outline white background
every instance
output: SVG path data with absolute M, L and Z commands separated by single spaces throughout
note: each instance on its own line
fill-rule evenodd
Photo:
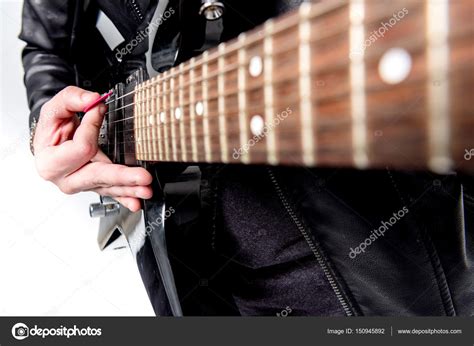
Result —
M 72 316 L 89 315 L 111 316 L 116 315 L 154 315 L 134 261 L 128 250 L 100 252 L 97 243 L 98 220 L 89 219 L 88 204 L 98 200 L 97 196 L 91 193 L 69 196 L 63 195 L 52 185 L 41 180 L 36 174 L 33 158 L 29 151 L 28 140 L 28 112 L 20 56 L 24 43 L 17 39 L 21 22 L 21 1 L 0 0 L 0 43 L 2 47 L 0 55 L 0 315 L 68 315 Z

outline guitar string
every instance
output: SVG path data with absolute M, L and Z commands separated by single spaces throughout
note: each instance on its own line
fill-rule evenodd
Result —
M 204 98 L 198 100 L 192 104 L 188 101 L 191 97 L 188 96 L 186 102 L 182 103 L 178 101 L 180 97 L 181 90 L 188 90 L 188 88 L 179 88 L 175 91 L 167 91 L 164 93 L 153 94 L 138 101 L 130 103 L 116 109 L 106 112 L 105 115 L 114 113 L 115 112 L 129 107 L 135 105 L 139 105 L 146 104 L 153 100 L 155 104 L 160 103 L 170 104 L 172 99 L 177 105 L 178 106 L 172 109 L 168 107 L 166 109 L 162 108 L 158 109 L 155 105 L 155 110 L 152 110 L 152 114 L 147 114 L 148 117 L 155 113 L 157 117 L 161 113 L 169 114 L 177 108 L 183 109 L 188 107 L 195 106 L 199 103 L 203 103 L 207 102 L 208 104 L 221 98 L 237 97 L 239 91 L 244 91 L 245 93 L 256 90 L 260 90 L 263 94 L 263 88 L 265 85 L 265 81 L 261 80 L 263 82 L 255 83 L 250 87 L 240 90 L 236 87 L 236 92 L 232 93 L 227 92 L 221 96 L 218 92 L 216 96 L 209 97 L 206 101 Z M 289 83 L 297 81 L 299 77 L 290 77 L 286 78 L 282 78 L 272 83 L 275 86 L 282 83 Z M 137 115 L 109 122 L 109 124 L 124 122 L 131 119 L 145 118 Z M 194 92 L 194 98 L 196 99 L 197 92 Z M 213 79 L 207 79 L 206 81 L 208 82 Z M 171 97 L 172 92 L 174 97 L 172 98 Z M 247 84 L 251 84 L 247 80 Z M 201 89 L 198 85 L 197 89 Z M 148 104 L 145 108 L 149 108 Z
M 214 102 L 221 98 L 237 97 L 239 91 L 237 87 L 235 93 L 227 93 L 220 95 L 210 97 L 206 100 L 204 99 L 198 99 L 193 105 L 189 102 L 180 103 L 178 100 L 180 92 L 171 91 L 161 94 L 150 96 L 135 102 L 130 103 L 116 109 L 104 113 L 104 115 L 111 114 L 117 111 L 136 105 L 146 104 L 146 103 L 154 100 L 157 104 L 156 100 L 166 98 L 166 103 L 170 104 L 172 99 L 178 106 L 172 109 L 168 107 L 166 109 L 162 108 L 159 110 L 156 108 L 151 114 L 147 114 L 147 118 L 154 113 L 157 117 L 161 113 L 170 114 L 172 110 L 174 112 L 178 108 L 182 109 L 193 106 L 195 107 L 197 103 L 208 103 Z M 264 81 L 262 82 L 240 90 L 241 91 L 248 92 L 256 90 L 261 90 L 263 94 Z M 133 115 L 133 116 L 109 122 L 111 124 L 122 122 L 132 119 L 146 118 L 139 115 Z M 298 77 L 292 77 L 288 78 L 283 78 L 277 82 L 279 83 L 290 83 L 298 80 Z M 173 92 L 173 98 L 170 97 Z M 197 96 L 195 92 L 193 96 Z M 162 103 L 163 99 L 159 101 Z M 190 97 L 186 98 L 190 100 Z M 148 109 L 148 106 L 144 107 Z
M 188 91 L 193 84 L 198 89 L 204 89 L 200 86 L 205 83 L 209 83 L 214 81 L 218 82 L 217 77 L 236 71 L 237 73 L 240 68 L 248 64 L 239 65 L 241 64 L 232 64 L 229 68 L 222 71 L 209 74 L 207 78 L 200 77 L 192 79 L 192 82 L 187 82 L 171 91 L 168 87 L 165 92 L 155 93 L 149 97 L 145 97 L 139 101 L 140 104 L 145 103 L 151 100 L 157 100 L 160 98 L 169 97 L 173 93 L 177 95 L 183 90 Z M 116 99 L 142 92 L 145 94 L 152 89 L 153 85 L 146 85 L 141 87 L 141 89 L 136 89 Z M 132 101 L 132 103 L 126 104 L 116 109 L 110 110 L 104 114 L 110 114 L 119 110 L 121 110 L 137 103 Z M 173 78 L 174 83 L 182 84 L 171 76 L 167 80 L 160 80 L 164 85 L 169 84 Z M 243 91 L 249 91 L 258 87 L 263 87 L 265 83 L 260 84 L 251 88 L 247 88 Z M 227 95 L 223 95 L 219 97 L 229 97 Z M 285 77 L 281 79 L 285 82 Z M 119 120 L 113 122 L 119 122 Z M 237 93 L 229 95 L 234 95 Z M 114 102 L 109 102 L 109 104 Z
M 170 116 L 176 109 L 167 108 L 161 111 L 154 111 L 149 114 L 147 109 L 145 115 L 139 114 L 119 120 L 107 123 L 110 124 L 135 119 L 134 125 L 139 125 L 126 130 L 117 131 L 117 133 L 123 133 L 138 130 L 154 130 L 162 128 L 168 129 L 172 126 L 176 126 L 179 128 L 181 123 L 186 127 L 193 124 L 193 122 L 198 126 L 202 126 L 201 122 L 207 121 L 218 121 L 222 117 L 217 106 L 215 107 L 205 115 L 199 115 L 194 112 L 194 118 L 191 119 L 190 112 L 184 112 L 185 108 L 190 108 L 191 104 L 186 102 L 184 106 L 176 107 L 183 110 L 182 117 L 181 119 L 176 119 L 175 116 Z M 286 99 L 285 101 L 278 101 L 283 105 L 279 110 L 275 112 L 275 119 L 280 114 L 286 111 L 289 105 L 297 104 L 299 99 L 297 98 Z M 326 96 L 320 99 L 319 102 L 332 99 L 337 102 L 347 96 L 350 92 L 345 92 L 343 93 L 339 93 L 336 97 L 333 95 Z M 226 113 L 225 118 L 226 120 L 230 119 L 230 115 L 234 115 L 235 117 L 239 117 L 238 107 L 229 107 L 225 107 Z M 411 86 L 422 83 L 423 85 L 423 81 L 414 80 L 406 85 Z M 153 116 L 153 119 L 158 119 L 156 124 L 151 124 L 149 120 L 150 116 Z M 160 120 L 160 113 L 164 113 L 166 117 L 165 123 Z M 215 104 L 219 97 L 214 97 L 207 100 Z M 264 116 L 265 108 L 263 105 L 261 114 L 255 113 L 254 115 Z M 333 123 L 339 123 L 340 121 L 338 116 L 336 115 Z M 253 115 L 248 115 L 247 113 L 246 117 L 249 121 Z M 146 123 L 147 125 L 140 127 L 141 123 Z M 374 89 L 371 91 L 376 91 L 381 89 Z M 342 117 L 345 113 L 339 113 Z M 253 90 L 251 88 L 245 91 Z M 170 103 L 168 99 L 166 103 Z M 273 108 L 278 108 L 274 106 Z
M 174 122 L 157 124 L 158 125 L 151 124 L 147 126 L 122 131 L 118 131 L 118 133 L 123 133 L 131 131 L 139 130 L 143 130 L 147 131 L 151 130 L 156 132 L 161 130 L 159 127 L 157 130 L 157 126 L 163 128 L 164 133 L 175 125 L 177 132 L 181 132 L 181 127 L 180 123 L 184 123 L 183 126 L 187 126 L 187 124 L 192 124 L 192 122 L 200 118 L 197 115 L 197 117 L 186 122 L 185 118 Z M 157 95 L 156 94 L 144 99 L 145 100 L 140 100 L 140 103 L 145 103 L 151 100 L 157 100 L 157 98 L 162 97 L 171 96 L 172 91 Z M 135 119 L 139 121 L 144 118 L 144 119 L 148 118 L 151 114 L 144 117 L 142 116 L 140 117 L 134 116 L 111 122 L 110 123 L 124 122 L 131 119 Z M 214 116 L 210 115 L 206 116 L 201 116 L 204 121 L 207 117 L 207 121 L 208 120 L 218 119 L 221 115 L 217 114 Z M 179 108 L 186 108 L 188 105 L 191 106 L 191 103 L 185 103 L 182 107 L 180 102 L 176 102 L 180 104 Z M 131 103 L 115 110 L 116 111 L 133 105 L 136 103 Z M 174 110 L 167 108 L 164 114 L 170 114 Z M 202 81 L 210 81 L 213 77 L 206 78 L 208 79 L 201 78 Z M 165 83 L 170 83 L 171 78 L 163 82 Z M 122 96 L 126 96 L 136 92 L 131 92 Z M 174 93 L 176 95 L 182 92 L 179 91 Z M 181 90 L 186 87 L 184 86 L 177 90 Z M 158 116 L 159 111 L 156 111 L 156 116 Z M 150 140 L 158 140 L 156 138 Z M 215 74 L 218 76 L 220 73 Z M 248 91 L 252 88 L 247 88 L 250 89 L 245 91 Z M 226 97 L 224 96 L 218 96 L 221 97 Z M 241 65 L 237 67 L 238 69 Z M 214 98 L 209 99 L 213 100 Z M 166 99 L 168 102 L 170 101 Z
M 219 112 L 218 105 L 210 111 L 208 106 L 208 110 L 207 115 L 199 115 L 194 113 L 194 118 L 191 118 L 191 112 L 183 112 L 180 119 L 176 119 L 176 116 L 171 116 L 171 113 L 174 113 L 175 109 L 166 108 L 166 111 L 146 113 L 145 116 L 139 115 L 135 115 L 121 120 L 124 121 L 133 119 L 137 120 L 133 124 L 138 125 L 142 122 L 148 123 L 145 126 L 136 126 L 132 129 L 120 131 L 117 133 L 122 133 L 128 131 L 135 130 L 150 129 L 169 126 L 172 124 L 178 124 L 182 123 L 186 125 L 192 124 L 193 122 L 197 123 L 201 120 L 213 120 L 221 118 L 222 114 Z M 238 107 L 225 107 L 226 114 L 224 118 L 229 119 L 230 115 L 238 117 L 239 109 Z M 280 103 L 284 105 L 290 105 L 298 103 L 299 98 L 292 98 Z M 284 112 L 288 109 L 288 106 L 282 106 L 280 111 L 275 112 L 275 116 Z M 148 121 L 152 115 L 154 120 L 157 119 L 157 123 L 153 124 Z M 165 114 L 166 118 L 164 122 L 160 119 L 160 113 Z M 178 108 L 183 110 L 188 108 L 189 104 Z M 261 114 L 262 118 L 266 109 L 262 109 Z M 109 124 L 119 122 L 120 120 L 109 122 Z M 214 98 L 210 100 L 218 100 Z M 275 106 L 272 108 L 279 108 Z

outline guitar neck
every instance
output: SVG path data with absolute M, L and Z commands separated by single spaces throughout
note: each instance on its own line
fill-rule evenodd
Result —
M 315 4 L 305 4 L 297 11 L 267 22 L 262 26 L 136 86 L 133 101 L 133 140 L 136 160 L 160 162 L 194 162 L 353 167 L 359 168 L 386 167 L 424 169 L 445 172 L 454 169 L 473 171 L 474 165 L 464 157 L 473 147 L 474 111 L 471 101 L 474 84 L 472 4 L 469 0 L 435 1 L 402 0 L 389 2 L 354 0 L 350 1 L 328 1 Z

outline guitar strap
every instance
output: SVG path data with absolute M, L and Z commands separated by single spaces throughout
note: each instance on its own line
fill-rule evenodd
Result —
M 149 77 L 152 78 L 158 74 L 158 71 L 155 70 L 152 65 L 152 57 L 153 43 L 155 39 L 158 30 L 161 25 L 160 18 L 162 18 L 165 11 L 169 3 L 169 0 L 159 0 L 157 5 L 153 16 L 148 27 L 149 32 L 148 37 L 148 49 L 145 54 L 146 60 L 146 69 Z

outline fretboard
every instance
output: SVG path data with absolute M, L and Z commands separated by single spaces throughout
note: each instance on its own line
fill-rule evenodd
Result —
M 350 1 L 328 1 L 316 4 L 305 4 L 297 11 L 267 22 L 263 25 L 137 86 L 134 98 L 134 135 L 136 158 L 142 161 L 171 162 L 197 162 L 320 166 L 418 168 L 444 172 L 454 169 L 474 171 L 474 159 L 467 160 L 466 153 L 474 153 L 474 109 L 471 102 L 474 85 L 474 26 L 472 22 L 473 4 L 468 0 L 398 1 L 354 0 Z

